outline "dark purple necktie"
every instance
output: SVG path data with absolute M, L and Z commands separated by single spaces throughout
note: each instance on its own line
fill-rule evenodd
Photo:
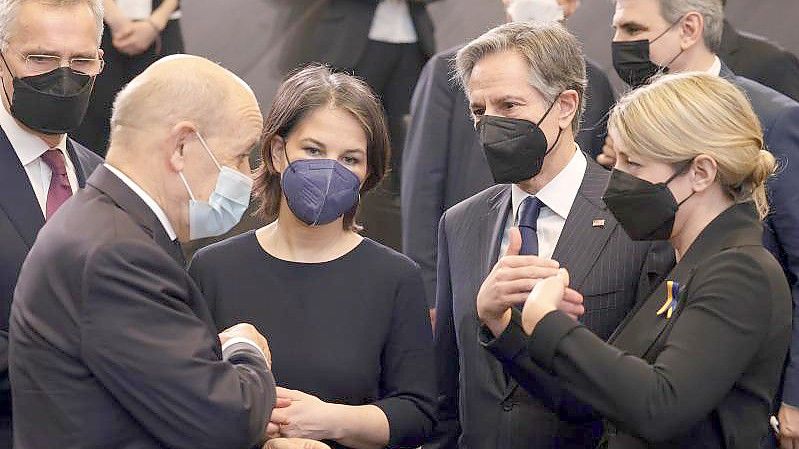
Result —
M 40 158 L 50 167 L 52 173 L 46 203 L 46 212 L 45 217 L 47 221 L 55 212 L 72 194 L 72 190 L 67 173 L 64 157 L 60 150 L 54 149 L 45 152 Z
M 521 204 L 519 212 L 518 226 L 522 239 L 522 245 L 520 251 L 520 255 L 538 255 L 537 224 L 537 220 L 540 210 L 544 204 L 536 197 L 532 196 L 528 196 Z

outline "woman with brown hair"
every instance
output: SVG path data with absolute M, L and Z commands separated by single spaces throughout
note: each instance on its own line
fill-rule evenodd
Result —
M 270 437 L 298 437 L 324 441 L 334 448 L 418 447 L 432 431 L 434 420 L 435 382 L 431 332 L 419 268 L 406 257 L 359 234 L 354 218 L 360 195 L 376 185 L 384 175 L 389 150 L 388 133 L 380 104 L 364 82 L 321 66 L 311 66 L 294 73 L 282 84 L 265 122 L 261 164 L 256 179 L 256 196 L 261 202 L 260 214 L 276 219 L 268 225 L 201 250 L 192 261 L 190 272 L 204 293 L 217 327 L 224 328 L 231 322 L 248 321 L 269 339 L 278 390 L 278 403 L 267 429 Z

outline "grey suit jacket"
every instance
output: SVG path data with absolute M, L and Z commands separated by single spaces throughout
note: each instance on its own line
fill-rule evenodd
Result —
M 479 288 L 497 260 L 511 198 L 510 185 L 499 185 L 487 189 L 448 210 L 441 219 L 439 237 L 437 316 L 435 334 L 440 395 L 439 424 L 435 442 L 425 447 L 434 448 L 503 449 L 524 448 L 582 449 L 594 446 L 601 431 L 601 424 L 595 421 L 573 424 L 562 421 L 538 399 L 531 396 L 504 371 L 502 365 L 480 344 L 475 302 Z M 589 158 L 587 170 L 553 255 L 571 274 L 571 286 L 584 295 L 586 312 L 580 321 L 602 338 L 608 338 L 634 304 L 673 265 L 673 256 L 650 252 L 652 242 L 632 242 L 600 199 L 610 174 Z M 594 225 L 595 220 L 604 220 L 604 225 Z
M 489 168 L 469 114 L 468 101 L 463 91 L 452 78 L 454 72 L 453 59 L 460 46 L 437 54 L 428 62 L 422 72 L 414 94 L 411 109 L 412 120 L 403 153 L 401 193 L 403 252 L 419 264 L 422 269 L 428 303 L 432 307 L 435 301 L 436 271 L 436 236 L 439 220 L 446 209 L 494 184 Z M 587 102 L 581 129 L 576 138 L 581 148 L 593 157 L 601 150 L 606 134 L 606 117 L 615 100 L 614 93 L 604 72 L 591 61 L 587 61 L 588 90 L 586 94 Z

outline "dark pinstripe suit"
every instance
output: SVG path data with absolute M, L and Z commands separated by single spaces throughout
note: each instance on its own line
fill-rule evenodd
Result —
M 571 448 L 580 449 L 594 447 L 602 426 L 596 421 L 577 426 L 560 421 L 541 401 L 532 397 L 504 372 L 502 364 L 480 345 L 475 302 L 479 288 L 498 258 L 500 244 L 511 205 L 510 185 L 498 185 L 485 190 L 448 210 L 442 218 L 439 229 L 436 341 L 440 395 L 440 423 L 436 440 L 428 448 L 509 449 Z M 607 339 L 634 304 L 639 289 L 648 294 L 650 284 L 670 267 L 669 257 L 662 258 L 659 268 L 655 256 L 649 257 L 651 242 L 632 242 L 600 200 L 610 173 L 588 158 L 588 167 L 552 256 L 571 272 L 571 286 L 584 295 L 586 312 L 581 321 L 599 336 Z M 594 220 L 604 220 L 604 226 L 593 226 Z

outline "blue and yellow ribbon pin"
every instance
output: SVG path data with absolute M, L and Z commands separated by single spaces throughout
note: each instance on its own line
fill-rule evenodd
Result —
M 678 303 L 679 287 L 679 282 L 668 280 L 666 284 L 667 295 L 666 300 L 662 307 L 658 310 L 656 314 L 660 315 L 665 313 L 666 319 L 670 319 L 677 307 Z

